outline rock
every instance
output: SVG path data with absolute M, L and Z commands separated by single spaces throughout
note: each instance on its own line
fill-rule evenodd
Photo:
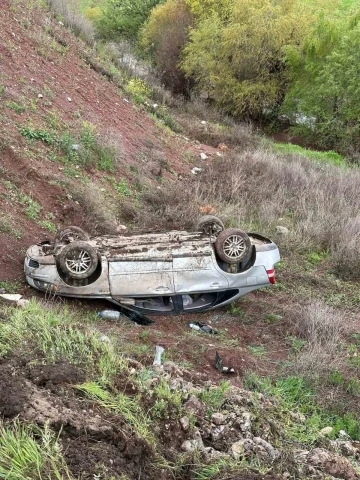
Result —
M 188 431 L 190 427 L 190 422 L 188 417 L 185 416 L 180 419 L 180 423 L 184 431 Z
M 192 175 L 193 174 L 196 175 L 200 173 L 201 173 L 202 169 L 203 168 L 195 167 L 191 170 Z
M 116 227 L 116 232 L 119 233 L 125 232 L 127 229 L 128 228 L 124 225 L 121 224 Z
M 26 299 L 21 298 L 21 299 L 16 302 L 16 306 L 20 308 L 23 308 L 30 303 L 30 301 Z
M 279 234 L 284 235 L 288 235 L 289 231 L 290 230 L 286 227 L 282 226 L 276 226 L 276 232 Z
M 357 480 L 360 478 L 352 464 L 345 458 L 341 457 L 326 450 L 322 448 L 314 448 L 309 454 L 307 458 L 307 462 L 310 467 L 315 467 L 333 477 L 345 480 Z
M 189 399 L 184 405 L 184 411 L 190 414 L 192 414 L 196 416 L 203 416 L 205 412 L 205 407 L 203 403 L 195 396 L 191 395 Z
M 226 417 L 222 414 L 218 412 L 217 413 L 213 413 L 211 417 L 211 421 L 216 425 L 224 425 L 226 422 Z
M 319 436 L 328 436 L 332 434 L 334 429 L 332 428 L 334 427 L 329 426 L 327 427 L 326 427 L 320 430 L 319 434 L 321 435 Z
M 204 121 L 201 121 L 202 126 L 203 125 L 206 125 L 207 123 L 207 122 L 203 120 Z
M 38 98 L 41 99 L 43 98 L 43 95 L 42 94 L 38 94 Z
M 222 153 L 221 153 L 217 151 L 216 154 L 218 157 L 222 157 L 223 156 Z
M 351 438 L 347 433 L 345 430 L 340 430 L 338 434 L 338 439 L 341 440 L 347 441 L 351 440 Z
M 215 441 L 216 441 L 222 438 L 227 434 L 228 430 L 225 425 L 221 425 L 212 430 L 211 434 L 212 436 L 212 440 Z
M 358 455 L 359 451 L 359 449 L 354 446 L 350 441 L 336 441 L 331 443 L 334 445 L 336 449 L 341 451 L 341 453 L 345 456 L 354 456 Z
M 108 336 L 104 335 L 100 337 L 99 340 L 105 343 L 106 343 L 110 344 L 111 342 L 110 338 Z
M 303 423 L 306 421 L 306 417 L 302 413 L 296 412 L 290 412 L 290 416 L 293 420 L 298 422 Z
M 78 151 L 80 147 L 80 145 L 78 144 L 73 144 L 71 147 L 72 150 L 74 151 Z
M 251 430 L 251 414 L 248 412 L 244 412 L 242 415 L 242 420 L 240 428 L 241 428 L 242 432 L 247 432 Z
M 270 443 L 259 437 L 254 437 L 253 442 L 257 445 L 263 448 L 270 460 L 273 461 L 280 457 L 280 452 L 271 445 Z
M 12 304 L 17 304 L 17 302 L 19 302 L 22 297 L 22 295 L 18 294 L 0 294 L 0 301 L 1 301 Z
M 72 101 L 71 97 L 67 97 L 68 102 L 72 102 Z
M 208 157 L 203 151 L 200 155 L 201 160 L 205 160 L 209 158 Z
M 236 442 L 230 447 L 231 454 L 235 460 L 237 460 L 244 456 L 245 454 L 244 440 L 240 440 Z
M 159 108 L 158 107 L 158 104 L 155 103 L 151 106 L 155 109 Z
M 190 440 L 187 440 L 183 442 L 181 446 L 181 449 L 186 452 L 190 452 L 194 450 L 193 444 L 192 444 Z

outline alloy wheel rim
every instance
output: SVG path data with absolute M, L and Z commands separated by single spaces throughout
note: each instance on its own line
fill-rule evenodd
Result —
M 228 258 L 233 260 L 241 258 L 245 252 L 246 246 L 243 238 L 237 235 L 231 235 L 225 240 L 223 248 L 224 253 Z
M 89 270 L 91 263 L 91 258 L 89 254 L 86 250 L 82 250 L 77 254 L 72 256 L 72 258 L 67 258 L 66 261 L 66 265 L 69 271 L 74 274 L 80 274 L 85 273 Z

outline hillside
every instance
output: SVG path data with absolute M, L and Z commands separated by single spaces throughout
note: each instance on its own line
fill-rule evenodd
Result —
M 99 45 L 90 46 L 77 37 L 39 1 L 2 0 L 0 18 L 0 289 L 11 293 L 20 292 L 31 301 L 23 310 L 0 303 L 0 477 L 16 480 L 52 479 L 85 480 L 186 479 L 191 480 L 360 479 L 359 357 L 360 298 L 359 291 L 360 246 L 357 240 L 360 170 L 332 153 L 312 152 L 277 144 L 256 134 L 251 127 L 220 116 L 203 103 L 184 104 L 120 70 L 112 51 Z M 277 241 L 283 259 L 277 266 L 277 285 L 251 294 L 228 308 L 196 315 L 155 317 L 152 326 L 142 327 L 124 318 L 117 322 L 98 319 L 96 313 L 110 305 L 101 302 L 47 298 L 27 287 L 23 277 L 24 254 L 29 245 L 53 236 L 59 228 L 77 224 L 91 234 L 116 233 L 124 223 L 130 233 L 147 230 L 192 229 L 198 216 L 215 212 L 229 225 L 262 233 Z M 214 366 L 216 351 L 236 370 L 234 375 L 224 376 Z M 220 332 L 212 336 L 189 329 L 191 320 L 210 324 Z M 165 347 L 162 368 L 152 366 L 156 344 Z M 286 227 L 288 234 L 281 234 L 278 226 Z M 190 171 L 195 167 L 202 168 L 196 175 Z

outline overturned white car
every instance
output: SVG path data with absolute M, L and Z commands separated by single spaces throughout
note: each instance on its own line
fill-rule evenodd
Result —
M 62 296 L 88 298 L 100 298 L 139 312 L 161 314 L 204 311 L 227 304 L 252 291 L 275 283 L 274 265 L 280 260 L 278 247 L 270 240 L 258 234 L 244 232 L 235 228 L 225 229 L 221 220 L 213 216 L 205 216 L 200 219 L 194 232 L 177 231 L 129 236 L 102 236 L 90 238 L 88 234 L 78 227 L 70 227 L 57 233 L 53 243 L 45 242 L 31 246 L 27 252 L 25 262 L 25 273 L 28 283 L 36 289 Z

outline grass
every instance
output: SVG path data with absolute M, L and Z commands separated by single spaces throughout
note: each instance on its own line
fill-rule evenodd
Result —
M 0 281 L 0 289 L 5 289 L 6 293 L 12 294 L 17 293 L 20 289 L 21 287 L 19 283 L 18 282 Z
M 60 443 L 52 431 L 45 425 L 43 429 L 38 428 L 30 425 L 22 425 L 18 420 L 13 423 L 5 425 L 0 424 L 0 478 L 6 479 L 27 480 L 31 480 L 36 479 L 40 480 L 53 479 L 71 480 L 73 479 L 67 467 L 62 455 Z
M 229 382 L 222 380 L 219 385 L 215 387 L 205 388 L 201 391 L 199 395 L 199 399 L 206 405 L 207 409 L 207 414 L 210 415 L 215 412 L 219 408 L 220 408 L 226 398 L 226 394 L 230 387 Z
M 360 419 L 356 418 L 351 414 L 338 415 L 320 407 L 316 402 L 316 396 L 314 391 L 309 384 L 304 378 L 297 376 L 291 376 L 279 379 L 273 382 L 270 378 L 262 378 L 254 374 L 249 374 L 245 379 L 244 384 L 245 388 L 257 391 L 269 396 L 277 397 L 280 401 L 280 412 L 287 412 L 280 421 L 282 422 L 288 435 L 294 439 L 306 444 L 310 445 L 315 443 L 319 437 L 320 430 L 326 426 L 332 426 L 334 429 L 332 436 L 334 439 L 340 430 L 344 430 L 355 440 L 360 440 Z M 295 423 L 286 418 L 288 413 L 297 411 L 305 415 L 305 423 Z
M 303 156 L 311 160 L 313 160 L 331 165 L 346 167 L 348 164 L 345 158 L 341 155 L 333 151 L 325 151 L 325 152 L 308 149 L 302 147 L 294 144 L 288 143 L 274 143 L 273 145 L 276 152 L 283 154 L 289 155 L 294 154 Z
M 156 444 L 155 439 L 150 429 L 151 420 L 145 413 L 136 397 L 130 397 L 122 393 L 118 393 L 114 395 L 110 393 L 98 384 L 93 382 L 80 385 L 77 386 L 77 389 L 84 393 L 89 398 L 95 401 L 104 408 L 123 417 L 127 424 L 133 427 L 138 434 L 143 438 L 147 440 L 152 444 Z
M 13 217 L 9 214 L 3 214 L 3 215 L 0 219 L 0 233 L 8 234 L 18 239 L 21 239 L 22 235 L 22 233 L 20 229 L 15 226 L 15 223 Z
M 20 204 L 24 206 L 26 216 L 30 219 L 35 220 L 38 218 L 42 208 L 39 203 L 35 200 L 29 195 L 23 193 L 19 188 L 9 181 L 4 181 L 4 184 L 10 193 Z

